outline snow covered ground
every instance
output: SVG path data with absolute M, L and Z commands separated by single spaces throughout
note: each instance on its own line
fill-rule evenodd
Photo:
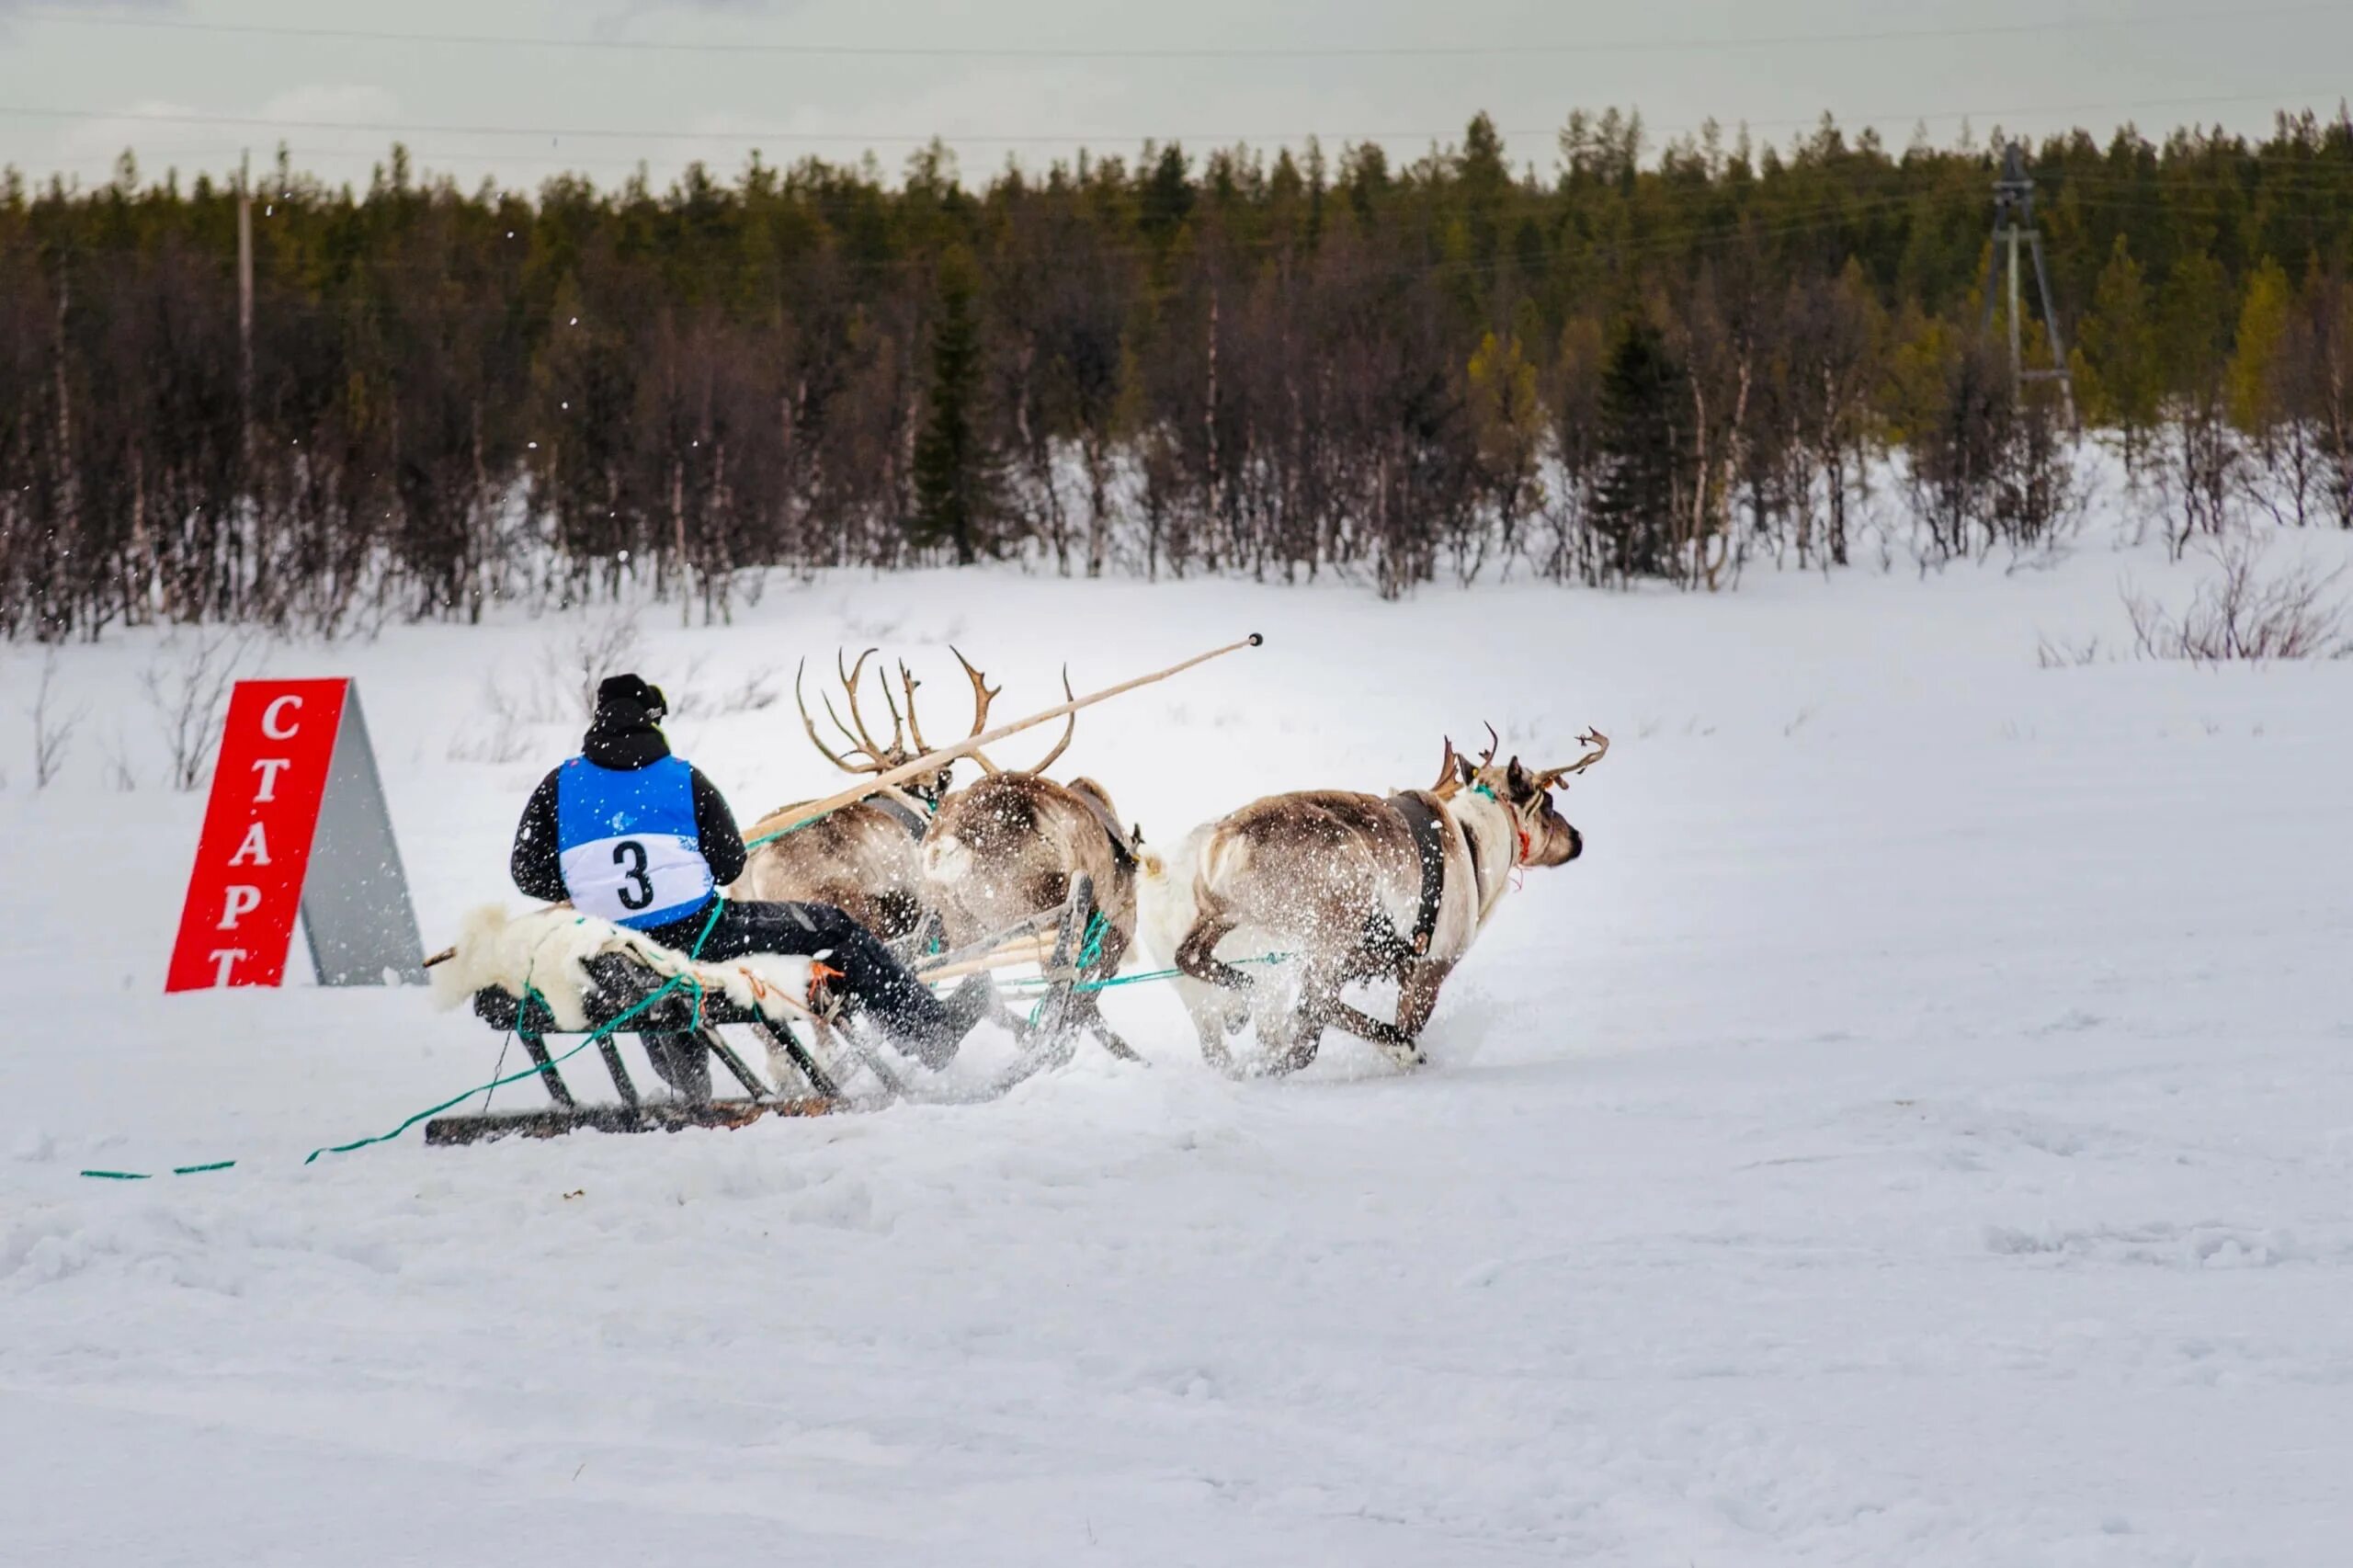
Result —
M 1206 1072 L 1171 996 L 1139 985 L 1108 1004 L 1153 1066 L 1121 1069 L 1097 1052 L 999 1102 L 672 1136 L 426 1152 L 417 1138 L 302 1167 L 307 1149 L 379 1130 L 490 1073 L 496 1037 L 412 992 L 160 994 L 200 800 L 165 792 L 137 679 L 157 645 L 137 637 L 68 653 L 60 683 L 92 710 L 63 780 L 34 793 L 25 724 L 9 716 L 0 817 L 15 915 L 0 930 L 14 1023 L 0 1051 L 0 1559 L 11 1564 L 585 1563 L 2330 1564 L 2353 1551 L 2352 664 L 2212 670 L 2125 661 L 2039 669 L 2037 636 L 2120 638 L 2119 575 L 2178 600 L 2200 569 L 2092 545 L 2052 571 L 1768 576 L 1722 598 L 1491 587 L 1384 606 L 1356 588 L 1060 583 L 1002 571 L 778 586 L 727 630 L 645 615 L 644 673 L 716 699 L 764 665 L 783 671 L 781 706 L 676 720 L 671 733 L 748 813 L 831 786 L 791 713 L 790 662 L 873 642 L 918 660 L 956 717 L 950 637 L 1005 678 L 1007 713 L 1043 705 L 1065 654 L 1083 689 L 1257 629 L 1269 643 L 1086 717 L 1068 763 L 1104 779 L 1155 841 L 1273 788 L 1415 785 L 1491 718 L 1517 750 L 1558 762 L 1590 722 L 1617 746 L 1566 798 L 1589 853 L 1512 896 L 1444 999 L 1413 1078 L 1336 1035 L 1303 1077 L 1233 1084 Z M 574 725 L 494 722 L 487 683 L 526 703 L 539 665 L 601 615 L 266 650 L 271 672 L 358 676 L 429 942 L 503 886 L 508 830 L 531 781 L 571 747 Z M 234 1171 L 123 1185 L 75 1172 L 237 1157 Z M 4 655 L 17 701 L 38 661 Z M 109 788 L 117 748 L 144 783 Z

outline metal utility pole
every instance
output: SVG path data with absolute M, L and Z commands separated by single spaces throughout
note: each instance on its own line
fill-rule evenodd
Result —
M 252 335 L 254 316 L 253 240 L 250 204 L 250 152 L 242 156 L 238 184 L 237 221 L 239 309 L 241 437 L 245 461 L 250 464 L 252 454 L 253 359 Z
M 2034 184 L 2025 171 L 2021 144 L 2014 141 L 2005 145 L 2001 176 L 1995 184 L 1996 200 L 1993 241 L 1984 289 L 1981 330 L 1990 329 L 1995 303 L 1995 274 L 2006 256 L 2007 335 L 2015 399 L 2022 399 L 2025 381 L 2057 381 L 2072 424 L 2075 417 L 2071 381 L 2055 305 L 2050 287 L 2040 233 L 2032 226 Z M 2030 253 L 2052 362 L 2051 368 L 2029 369 L 2023 363 L 2020 261 L 2021 242 Z

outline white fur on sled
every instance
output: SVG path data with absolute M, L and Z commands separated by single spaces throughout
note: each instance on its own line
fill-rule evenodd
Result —
M 501 906 L 488 904 L 467 915 L 452 957 L 431 970 L 435 1000 L 446 1009 L 461 1004 L 487 986 L 520 996 L 529 985 L 545 998 L 559 1030 L 574 1031 L 589 1028 L 585 994 L 592 987 L 584 960 L 599 954 L 622 954 L 664 977 L 689 975 L 706 989 L 780 1024 L 807 1014 L 803 1002 L 809 992 L 813 960 L 803 957 L 756 955 L 723 962 L 698 962 L 624 927 L 561 906 L 512 915 Z

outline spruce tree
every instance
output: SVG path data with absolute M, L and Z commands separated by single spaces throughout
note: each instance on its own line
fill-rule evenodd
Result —
M 958 244 L 944 253 L 938 268 L 937 313 L 930 344 L 930 382 L 927 413 L 915 446 L 913 466 L 915 507 L 912 531 L 920 544 L 950 543 L 960 563 L 972 563 L 983 550 L 994 550 L 993 528 L 1001 511 L 999 467 L 983 426 L 981 402 L 982 350 L 977 309 L 978 273 L 969 251 Z
M 2282 414 L 2275 382 L 2289 335 L 2293 292 L 2285 271 L 2275 258 L 2266 256 L 2248 278 L 2242 301 L 2234 347 L 2226 372 L 2227 403 L 2231 420 L 2242 431 L 2259 439 L 2268 438 Z
M 1601 475 L 1594 505 L 1594 525 L 1608 544 L 1620 576 L 1664 574 L 1669 570 L 1676 509 L 1685 491 L 1689 453 L 1689 394 L 1685 369 L 1674 358 L 1658 328 L 1647 322 L 1637 322 L 1619 339 L 1604 372 L 1600 396 Z

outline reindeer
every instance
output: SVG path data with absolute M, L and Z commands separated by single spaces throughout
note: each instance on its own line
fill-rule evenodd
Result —
M 1004 770 L 979 751 L 972 754 L 985 773 L 981 780 L 943 801 L 921 848 L 926 903 L 941 918 L 947 946 L 957 949 L 1063 904 L 1078 875 L 1089 877 L 1096 908 L 1102 919 L 1099 943 L 1092 948 L 1080 973 L 1083 981 L 1114 975 L 1136 929 L 1140 829 L 1122 829 L 1111 799 L 1101 785 L 1085 777 L 1060 785 L 1042 775 L 1065 752 L 1074 734 L 1074 712 L 1051 752 L 1028 769 Z M 1067 1017 L 1123 1060 L 1141 1060 L 1102 1020 L 1093 990 L 1074 994 Z
M 887 942 L 914 937 L 926 921 L 920 844 L 951 783 L 952 763 L 900 787 L 886 789 L 755 847 L 730 894 L 740 898 L 826 903 L 840 908 Z M 876 650 L 869 648 L 847 669 L 837 651 L 836 672 L 845 693 L 850 722 L 845 723 L 827 695 L 821 693 L 822 705 L 847 744 L 840 752 L 826 744 L 802 695 L 802 669 L 796 672 L 796 699 L 810 742 L 833 764 L 847 773 L 880 775 L 929 752 L 915 712 L 918 683 L 903 661 L 897 670 L 906 703 L 904 716 L 892 697 L 887 672 L 881 679 L 882 695 L 893 726 L 889 742 L 878 743 L 863 719 L 859 700 L 864 667 Z M 987 687 L 981 673 L 951 647 L 974 690 L 973 736 L 983 733 L 995 691 Z
M 1234 1072 L 1225 1038 L 1254 1018 L 1279 1071 L 1294 1071 L 1313 1062 L 1325 1028 L 1335 1026 L 1372 1042 L 1404 1069 L 1424 1061 L 1416 1042 L 1448 975 L 1465 954 L 1520 868 L 1560 866 L 1582 853 L 1582 836 L 1554 808 L 1550 790 L 1603 758 L 1609 740 L 1588 729 L 1585 755 L 1567 766 L 1530 772 L 1516 756 L 1497 767 L 1494 742 L 1475 765 L 1447 742 L 1440 774 L 1431 789 L 1387 797 L 1334 790 L 1268 796 L 1189 835 L 1147 889 L 1153 938 L 1181 972 L 1176 985 L 1198 1030 L 1205 1058 L 1221 1072 Z M 1384 979 L 1399 983 L 1395 1022 L 1381 1022 L 1341 999 L 1345 983 Z M 1280 971 L 1245 972 L 1235 957 L 1285 954 Z

